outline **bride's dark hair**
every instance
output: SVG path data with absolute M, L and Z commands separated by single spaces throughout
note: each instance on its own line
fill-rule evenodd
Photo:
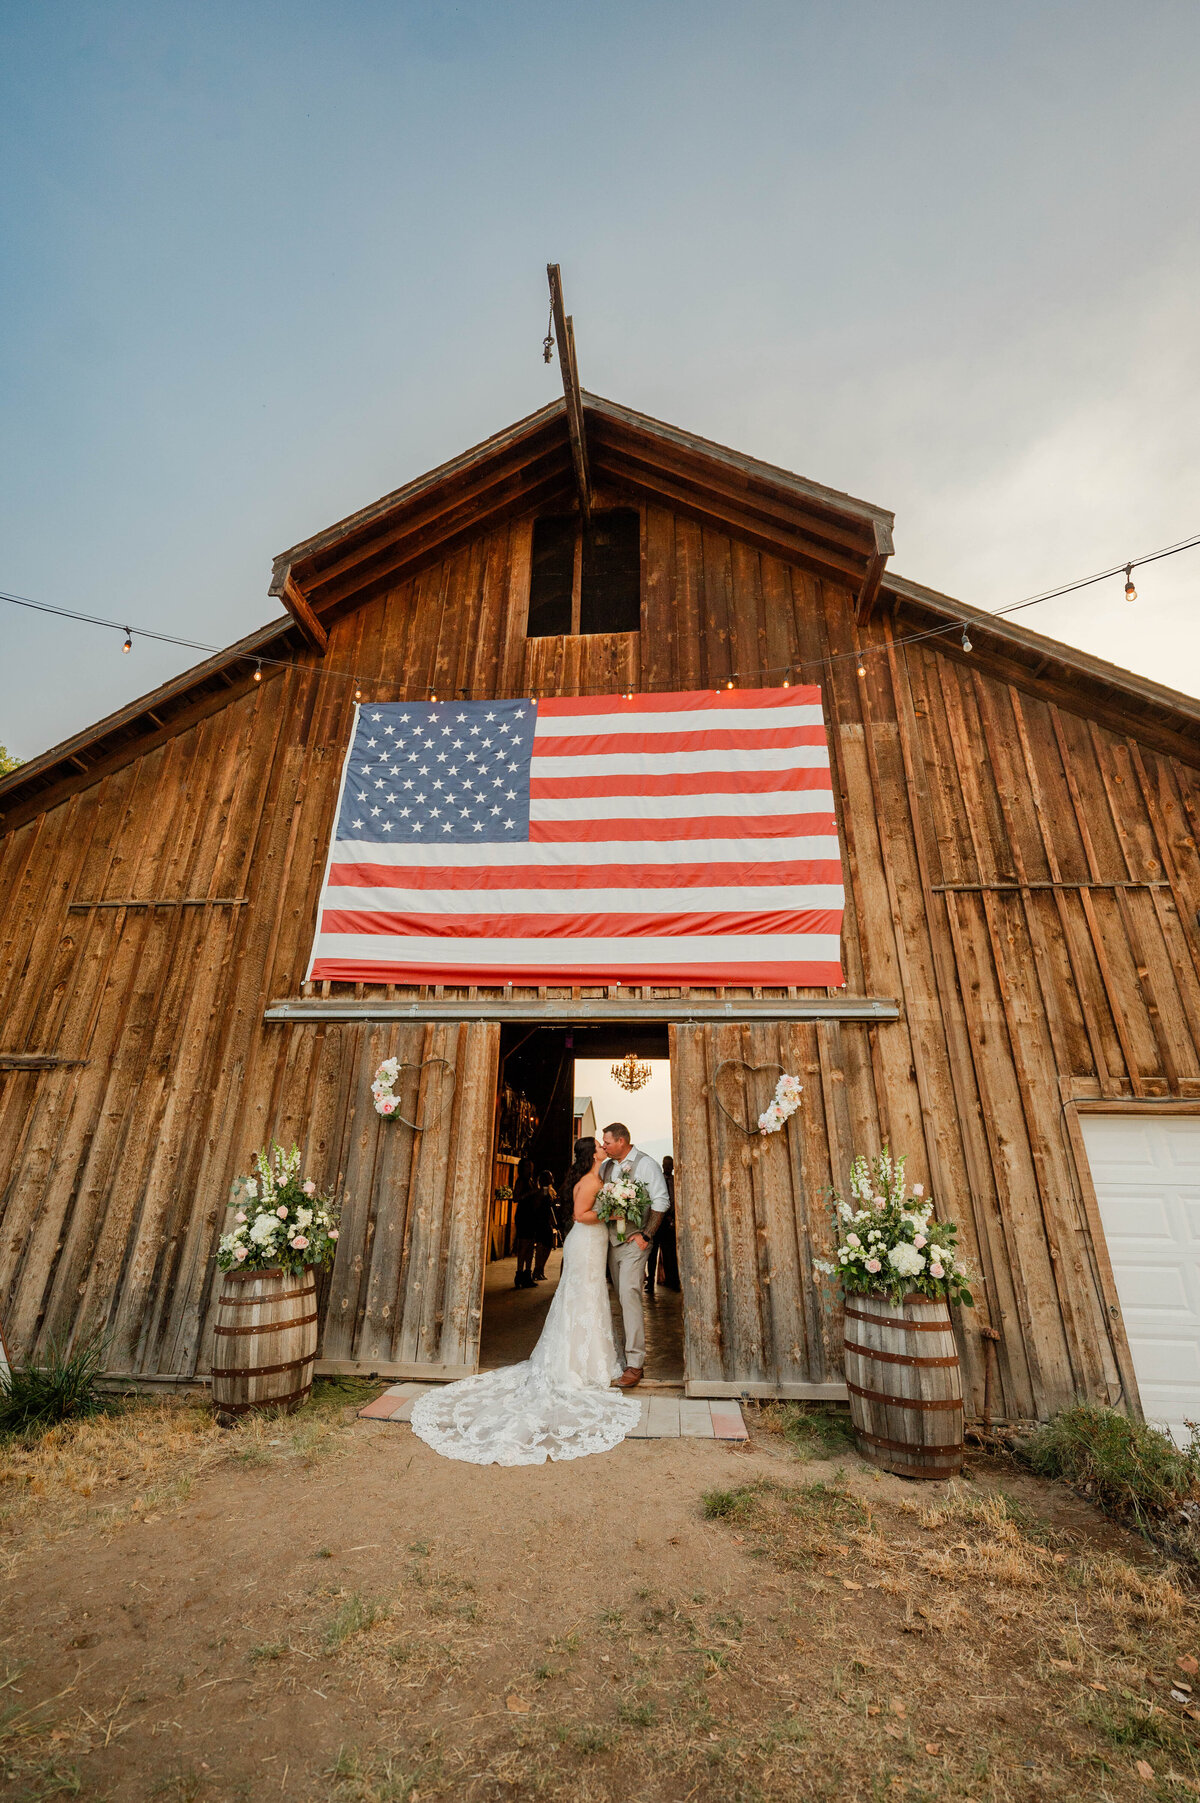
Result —
M 596 1143 L 594 1138 L 589 1136 L 577 1139 L 574 1144 L 572 1165 L 564 1177 L 561 1192 L 564 1201 L 569 1204 L 572 1200 L 575 1186 L 581 1179 L 591 1171 L 596 1151 Z

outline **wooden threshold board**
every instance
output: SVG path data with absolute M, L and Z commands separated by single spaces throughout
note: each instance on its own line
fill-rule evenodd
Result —
M 628 1435 L 628 1439 L 663 1439 L 696 1438 L 737 1442 L 747 1441 L 748 1435 L 739 1404 L 733 1399 L 700 1399 L 682 1397 L 677 1386 L 658 1386 L 653 1388 L 647 1383 L 638 1387 L 637 1398 L 641 1406 L 640 1420 Z M 358 1411 L 358 1418 L 398 1424 L 409 1424 L 414 1400 L 434 1385 L 409 1381 L 393 1385 L 374 1401 Z M 675 1394 L 663 1393 L 669 1388 L 674 1388 Z

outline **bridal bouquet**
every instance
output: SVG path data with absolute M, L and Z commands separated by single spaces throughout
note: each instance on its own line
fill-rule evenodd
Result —
M 815 1269 L 827 1277 L 837 1276 L 846 1294 L 887 1294 L 897 1303 L 912 1292 L 973 1307 L 967 1271 L 956 1246 L 956 1224 L 932 1220 L 933 1202 L 925 1198 L 923 1186 L 913 1184 L 910 1197 L 904 1178 L 905 1158 L 893 1159 L 887 1148 L 872 1161 L 860 1154 L 851 1166 L 850 1201 L 833 1192 L 837 1244 L 836 1263 L 815 1261 Z
M 219 1242 L 217 1262 L 220 1269 L 281 1270 L 299 1275 L 306 1267 L 329 1265 L 333 1259 L 339 1234 L 336 1205 L 318 1195 L 315 1182 L 300 1177 L 300 1152 L 297 1145 L 288 1153 L 274 1141 L 272 1147 L 255 1155 L 256 1174 L 235 1179 L 229 1200 L 235 1211 L 233 1228 Z
M 647 1186 L 639 1180 L 626 1176 L 619 1176 L 606 1181 L 598 1193 L 595 1204 L 595 1211 L 600 1221 L 614 1224 L 620 1244 L 642 1228 L 650 1211 L 651 1199 Z

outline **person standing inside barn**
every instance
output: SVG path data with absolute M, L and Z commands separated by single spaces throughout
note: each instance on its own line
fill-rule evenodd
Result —
M 624 1335 L 624 1371 L 617 1384 L 628 1390 L 641 1382 L 646 1355 L 643 1292 L 647 1262 L 654 1246 L 656 1233 L 670 1207 L 670 1198 L 661 1166 L 648 1155 L 633 1146 L 627 1125 L 616 1121 L 604 1129 L 602 1139 L 606 1159 L 600 1170 L 603 1182 L 621 1173 L 645 1184 L 651 1199 L 650 1212 L 641 1230 L 620 1243 L 615 1225 L 610 1225 L 609 1271 L 621 1305 Z
M 664 1288 L 679 1292 L 681 1287 L 678 1266 L 676 1228 L 674 1159 L 668 1154 L 662 1161 L 662 1170 L 670 1204 L 669 1209 L 662 1217 L 647 1266 L 646 1289 L 649 1298 L 654 1299 L 656 1282 L 661 1268 L 661 1283 Z

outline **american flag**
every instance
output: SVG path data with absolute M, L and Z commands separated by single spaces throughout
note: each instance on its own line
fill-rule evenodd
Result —
M 844 896 L 828 749 L 818 687 L 493 701 L 363 704 L 357 710 L 320 903 L 309 980 L 441 983 L 703 984 L 841 986 L 840 933 Z

